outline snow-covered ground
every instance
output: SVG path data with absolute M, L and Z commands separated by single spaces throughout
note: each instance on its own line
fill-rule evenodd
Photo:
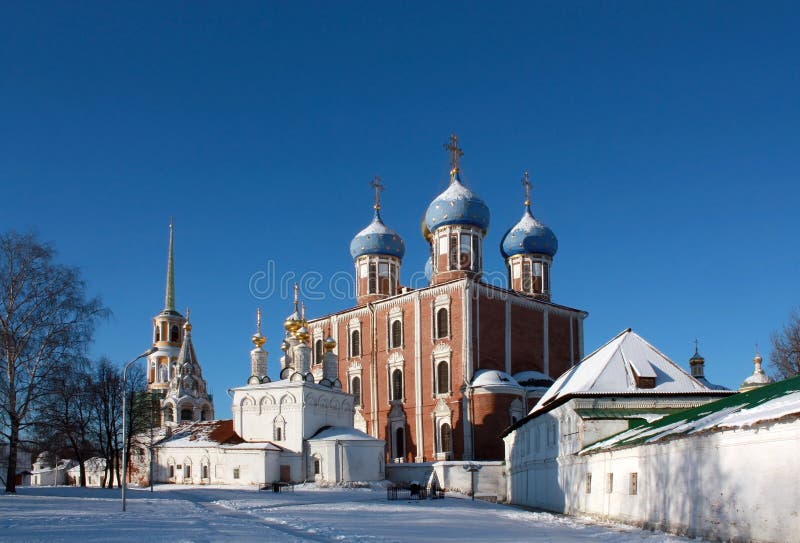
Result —
M 299 487 L 293 492 L 277 494 L 245 488 L 159 485 L 154 493 L 141 489 L 129 489 L 126 513 L 122 513 L 118 490 L 68 488 L 19 488 L 17 495 L 0 495 L 0 541 L 97 542 L 145 541 L 152 542 L 278 541 L 285 542 L 391 542 L 464 541 L 521 542 L 526 541 L 559 542 L 675 542 L 687 539 L 616 524 L 597 524 L 587 520 L 521 510 L 514 507 L 469 500 L 461 496 L 449 495 L 443 500 L 413 501 L 386 501 L 386 491 L 379 489 L 323 489 L 311 485 Z

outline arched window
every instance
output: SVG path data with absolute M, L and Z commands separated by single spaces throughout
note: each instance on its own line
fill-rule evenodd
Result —
M 209 467 L 206 463 L 201 466 L 201 476 L 204 480 L 209 478 Z
M 403 396 L 403 377 L 401 369 L 394 369 L 391 376 L 392 386 L 392 400 L 402 400 Z
M 436 314 L 436 337 L 438 339 L 447 337 L 449 333 L 449 317 L 447 308 L 439 308 Z
M 154 342 L 156 342 L 160 341 L 160 332 L 159 327 L 160 326 L 156 325 L 154 327 Z
M 368 293 L 373 294 L 377 292 L 377 266 L 374 262 L 369 264 L 368 289 Z
M 356 376 L 352 378 L 351 385 L 351 393 L 354 398 L 354 406 L 361 406 L 361 381 L 360 377 Z
M 171 479 L 175 477 L 175 468 L 174 464 L 170 464 L 169 467 L 169 478 Z
M 436 367 L 437 390 L 436 390 L 438 394 L 446 394 L 450 392 L 449 371 L 449 365 L 447 361 L 439 361 Z
M 398 427 L 395 432 L 395 458 L 401 458 L 405 456 L 405 449 L 404 430 L 402 427 Z
M 314 349 L 314 354 L 315 360 L 313 361 L 317 364 L 322 363 L 323 357 L 323 342 L 321 339 L 317 339 L 314 344 L 315 348 Z
M 352 330 L 350 338 L 350 353 L 351 357 L 355 357 L 360 356 L 360 334 L 359 330 Z
M 168 406 L 164 408 L 163 413 L 164 422 L 173 422 L 174 420 L 173 408 L 170 406 Z
M 285 419 L 280 415 L 274 419 L 274 437 L 275 441 L 281 441 L 285 439 L 286 435 L 285 427 L 286 423 Z
M 446 423 L 443 423 L 440 428 L 440 442 L 441 452 L 452 452 L 452 433 L 450 424 Z
M 170 330 L 170 341 L 175 343 L 179 342 L 179 329 L 177 325 L 173 325 Z
M 188 408 L 183 408 L 185 409 L 181 409 L 181 421 L 188 421 L 192 420 L 193 416 L 193 414 L 192 409 Z
M 314 458 L 313 469 L 314 476 L 315 475 L 319 475 L 320 473 L 320 462 L 319 458 Z
M 398 348 L 402 346 L 402 323 L 399 319 L 393 321 L 391 325 L 391 348 Z
M 187 464 L 185 464 L 184 467 L 184 478 L 188 479 L 191 478 L 191 465 Z
M 209 412 L 207 408 L 204 408 L 201 412 L 201 416 L 200 420 L 203 421 L 209 420 Z

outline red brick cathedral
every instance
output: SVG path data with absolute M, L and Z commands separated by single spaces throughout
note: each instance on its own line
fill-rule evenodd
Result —
M 381 220 L 380 182 L 372 182 L 376 192 L 373 221 L 353 238 L 350 249 L 355 264 L 357 305 L 353 308 L 305 322 L 295 313 L 286 320 L 288 334 L 303 324 L 312 346 L 312 372 L 321 372 L 323 351 L 336 342 L 342 387 L 355 396 L 355 426 L 385 442 L 389 462 L 418 462 L 440 460 L 498 460 L 503 458 L 502 430 L 523 416 L 553 380 L 583 357 L 583 321 L 588 313 L 551 302 L 551 265 L 558 246 L 553 231 L 535 219 L 531 211 L 527 173 L 523 181 L 527 192 L 522 219 L 505 234 L 500 249 L 507 265 L 509 290 L 482 283 L 484 240 L 490 221 L 490 211 L 482 200 L 461 183 L 459 169 L 460 150 L 453 135 L 447 147 L 452 165 L 449 187 L 431 202 L 425 214 L 423 232 L 432 253 L 425 270 L 430 285 L 417 289 L 400 286 L 400 270 L 405 250 L 403 239 Z

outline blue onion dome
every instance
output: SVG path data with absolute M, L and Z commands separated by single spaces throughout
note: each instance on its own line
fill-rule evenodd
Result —
M 373 221 L 356 235 L 351 242 L 350 247 L 350 251 L 353 259 L 366 255 L 385 255 L 397 257 L 402 259 L 405 252 L 404 242 L 397 232 L 386 226 L 382 221 L 379 210 L 376 209 Z
M 454 169 L 451 173 L 451 180 L 448 188 L 431 202 L 425 214 L 425 222 L 430 233 L 442 226 L 452 224 L 463 224 L 476 226 L 487 232 L 490 220 L 490 214 L 489 209 L 483 201 L 461 183 L 458 170 Z
M 558 241 L 552 230 L 538 221 L 532 214 L 529 206 L 526 206 L 525 212 L 521 220 L 514 226 L 506 232 L 502 239 L 500 248 L 504 258 L 519 254 L 542 254 L 552 257 L 556 254 L 558 247 Z
M 432 256 L 429 256 L 425 264 L 424 273 L 427 280 L 430 283 L 432 279 L 433 271 L 433 267 Z

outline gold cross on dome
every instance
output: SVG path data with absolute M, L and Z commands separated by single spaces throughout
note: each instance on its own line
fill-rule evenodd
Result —
M 371 182 L 370 181 L 370 186 L 374 189 L 375 193 L 375 199 L 374 210 L 381 210 L 380 198 L 380 194 L 384 189 L 384 185 L 383 185 L 379 176 L 375 176 Z
M 451 134 L 450 138 L 448 143 L 444 144 L 444 148 L 450 153 L 450 161 L 452 170 L 458 171 L 460 158 L 463 156 L 463 152 L 458 143 L 458 138 L 455 134 Z
M 529 172 L 525 171 L 521 182 L 525 189 L 525 205 L 530 207 L 530 193 L 532 185 L 529 178 Z

